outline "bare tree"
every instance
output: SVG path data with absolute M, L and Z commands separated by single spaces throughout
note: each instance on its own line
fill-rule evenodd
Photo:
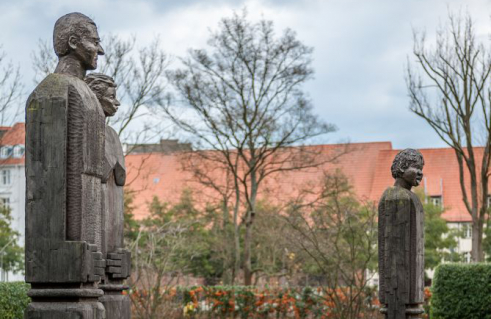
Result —
M 472 217 L 472 260 L 476 262 L 483 261 L 483 249 L 482 244 L 484 219 L 488 209 L 488 189 L 491 140 L 491 88 L 490 84 L 491 58 L 483 44 L 476 40 L 473 21 L 469 15 L 465 16 L 449 14 L 449 20 L 446 26 L 437 32 L 435 47 L 427 47 L 425 33 L 415 33 L 413 54 L 416 59 L 416 67 L 408 63 L 406 80 L 410 99 L 410 110 L 425 120 L 444 142 L 454 150 L 458 162 L 461 192 L 466 209 Z
M 212 34 L 208 43 L 212 50 L 190 50 L 188 57 L 182 60 L 183 68 L 170 73 L 169 77 L 187 109 L 178 108 L 170 104 L 163 104 L 163 110 L 180 129 L 194 138 L 196 150 L 208 149 L 212 151 L 195 153 L 225 165 L 231 174 L 236 196 L 242 196 L 244 203 L 240 222 L 245 228 L 243 255 L 244 283 L 250 286 L 253 273 L 251 262 L 252 229 L 256 212 L 256 201 L 262 182 L 269 176 L 284 171 L 296 170 L 319 165 L 320 159 L 315 149 L 300 146 L 311 138 L 334 131 L 333 126 L 323 122 L 312 113 L 312 107 L 302 90 L 302 84 L 311 78 L 313 71 L 310 66 L 312 49 L 302 44 L 291 30 L 286 30 L 280 38 L 274 34 L 272 22 L 263 20 L 257 23 L 248 22 L 245 13 L 221 20 L 218 32 Z M 238 223 L 240 217 L 236 216 L 233 221 Z
M 117 132 L 124 141 L 130 141 L 134 144 L 145 142 L 162 134 L 164 128 L 158 126 L 155 122 L 151 122 L 156 105 L 163 99 L 166 85 L 165 71 L 168 66 L 169 60 L 168 56 L 161 50 L 159 38 L 155 38 L 149 45 L 138 49 L 136 47 L 136 38 L 123 39 L 115 35 L 110 34 L 103 37 L 105 53 L 104 57 L 101 61 L 98 71 L 113 77 L 118 86 L 118 97 L 122 104 L 114 119 L 108 116 L 107 121 Z M 36 75 L 34 81 L 38 82 L 55 70 L 57 59 L 52 49 L 46 41 L 39 40 L 37 50 L 32 52 L 32 59 Z M 130 124 L 139 119 L 143 119 L 138 129 L 130 130 Z
M 12 125 L 17 118 L 21 111 L 23 111 L 23 107 L 20 107 L 20 101 L 23 94 L 23 85 L 20 78 L 19 67 L 15 67 L 12 62 L 8 62 L 6 59 L 6 54 L 2 49 L 0 44 L 0 126 Z

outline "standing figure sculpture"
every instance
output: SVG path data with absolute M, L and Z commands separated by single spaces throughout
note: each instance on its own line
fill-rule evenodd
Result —
M 419 185 L 423 176 L 422 172 L 424 161 L 421 153 L 413 149 L 406 149 L 396 155 L 391 168 L 392 175 L 395 179 L 394 186 L 387 188 L 380 199 L 378 220 L 379 234 L 379 296 L 382 307 L 381 312 L 385 314 L 385 318 L 390 319 L 421 318 L 421 314 L 425 311 L 420 307 L 424 301 L 424 214 L 423 207 L 417 195 L 412 192 L 411 188 Z
M 104 292 L 104 296 L 99 299 L 105 307 L 107 319 L 130 319 L 130 301 L 128 296 L 121 294 L 125 288 L 123 281 L 130 276 L 130 252 L 124 249 L 123 237 L 124 209 L 123 187 L 125 183 L 126 173 L 123 150 L 117 132 L 106 124 L 105 131 L 105 153 L 103 165 L 102 190 L 103 203 L 102 208 L 102 250 L 103 256 L 106 260 L 106 273 L 102 280 L 100 287 Z M 92 73 L 86 76 L 85 81 L 96 95 L 106 117 L 114 116 L 120 104 L 116 97 L 116 85 L 112 77 L 98 73 Z
M 104 55 L 95 23 L 82 13 L 70 13 L 60 18 L 55 24 L 53 38 L 55 52 L 59 59 L 55 72 L 47 76 L 36 88 L 28 98 L 26 110 L 26 282 L 31 283 L 29 296 L 33 299 L 26 310 L 25 318 L 43 319 L 48 318 L 105 318 L 104 306 L 97 300 L 103 293 L 98 287 L 98 283 L 104 274 L 106 266 L 101 254 L 102 200 L 102 186 L 105 131 L 105 117 L 97 98 L 83 80 L 87 71 L 96 69 L 98 55 Z

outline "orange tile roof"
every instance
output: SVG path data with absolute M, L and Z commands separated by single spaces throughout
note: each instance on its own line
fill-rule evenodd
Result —
M 264 181 L 262 195 L 283 202 L 296 195 L 302 187 L 309 183 L 319 181 L 322 177 L 324 172 L 340 169 L 350 180 L 355 192 L 363 199 L 369 199 L 379 152 L 392 149 L 391 142 L 378 142 L 374 143 L 365 143 L 322 145 L 312 146 L 326 158 L 342 154 L 336 161 L 326 163 L 320 167 L 289 172 L 274 175 Z M 219 198 L 217 194 L 210 190 L 205 189 L 193 180 L 191 174 L 183 170 L 178 155 L 166 155 L 158 153 L 149 153 L 145 154 L 131 154 L 125 157 L 128 175 L 128 188 L 136 194 L 134 201 L 136 218 L 144 218 L 148 213 L 148 206 L 154 195 L 164 201 L 173 202 L 178 200 L 184 187 L 189 187 L 197 191 L 199 195 L 204 196 L 204 201 L 213 201 Z M 215 180 L 221 177 L 215 172 Z
M 456 222 L 471 222 L 471 217 L 467 211 L 463 202 L 459 179 L 458 165 L 454 151 L 450 148 L 435 148 L 433 149 L 420 149 L 425 161 L 425 165 L 423 170 L 424 178 L 419 188 L 426 192 L 427 196 L 442 196 L 443 203 L 445 210 L 443 216 L 447 221 Z M 381 196 L 387 185 L 394 182 L 390 172 L 390 166 L 395 156 L 400 150 L 386 150 L 380 152 L 377 162 L 376 175 L 371 192 L 370 199 L 377 200 Z M 482 148 L 476 148 L 476 153 L 481 152 Z M 467 176 L 466 180 L 470 180 Z
M 284 173 L 271 177 L 264 182 L 262 194 L 279 202 L 283 202 L 298 194 L 300 188 L 321 178 L 323 172 L 339 169 L 349 178 L 354 190 L 360 199 L 365 200 L 378 201 L 384 190 L 394 182 L 390 172 L 391 163 L 399 150 L 393 150 L 390 142 L 352 144 L 348 145 L 348 151 L 333 163 L 327 163 L 317 168 Z M 191 174 L 182 170 L 178 156 L 154 153 L 129 155 L 126 157 L 129 180 L 128 188 L 139 194 L 135 198 L 136 216 L 143 219 L 148 213 L 147 205 L 155 195 L 164 201 L 173 202 L 177 201 L 184 187 L 200 188 L 197 184 L 192 182 Z M 425 159 L 424 176 L 424 182 L 419 187 L 426 190 L 428 196 L 441 196 L 446 210 L 443 216 L 447 221 L 456 222 L 467 222 L 472 221 L 463 204 L 458 177 L 458 168 L 453 150 L 448 147 L 438 149 L 422 149 L 421 151 Z M 346 144 L 312 146 L 326 156 L 331 156 L 337 152 L 345 150 Z M 199 192 L 205 196 L 204 200 L 213 201 L 212 191 L 203 191 L 202 186 Z
M 339 169 L 349 178 L 354 190 L 360 199 L 377 201 L 386 187 L 393 184 L 390 168 L 393 159 L 399 150 L 393 150 L 390 142 L 376 142 L 372 143 L 335 144 L 310 146 L 327 157 L 340 153 L 345 153 L 334 162 L 327 163 L 317 168 L 295 171 L 274 175 L 267 179 L 263 185 L 263 195 L 278 201 L 287 200 L 296 194 L 302 186 L 319 180 L 324 172 Z M 155 195 L 164 201 L 173 202 L 178 200 L 183 190 L 187 187 L 197 191 L 204 201 L 214 201 L 219 200 L 217 194 L 212 191 L 203 188 L 200 184 L 193 180 L 191 174 L 183 170 L 178 154 L 144 153 L 126 155 L 126 163 L 128 175 L 127 182 L 127 189 L 135 192 L 134 204 L 136 208 L 135 215 L 139 218 L 144 218 L 148 213 L 148 204 Z M 471 222 L 471 217 L 467 212 L 463 203 L 459 181 L 457 161 L 453 150 L 449 148 L 420 149 L 425 159 L 424 179 L 419 188 L 424 189 L 429 196 L 442 196 L 443 202 L 446 209 L 443 216 L 447 221 L 456 222 Z M 25 123 L 18 123 L 11 127 L 0 127 L 0 130 L 7 130 L 0 141 L 0 145 L 16 145 L 25 143 Z M 0 161 L 0 165 L 17 164 L 24 164 L 24 158 L 9 158 Z M 476 148 L 477 153 L 483 152 L 481 148 Z M 219 173 L 215 173 L 215 178 L 220 178 Z
M 10 127 L 0 127 L 0 131 L 6 131 L 0 139 L 0 145 L 7 145 L 11 146 L 18 145 L 25 145 L 25 123 L 17 123 Z M 25 160 L 24 155 L 20 158 L 15 158 L 11 157 L 4 159 L 0 159 L 0 165 L 19 165 L 24 164 Z
M 7 129 L 6 133 L 3 136 L 0 140 L 1 145 L 17 145 L 19 144 L 24 145 L 25 143 L 25 123 L 16 123 L 15 125 Z M 2 129 L 1 127 L 0 130 Z

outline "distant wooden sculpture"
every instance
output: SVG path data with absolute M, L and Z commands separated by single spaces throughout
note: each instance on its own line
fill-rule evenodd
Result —
M 391 167 L 392 175 L 396 180 L 394 186 L 387 188 L 379 202 L 379 296 L 382 307 L 381 311 L 387 319 L 421 318 L 424 311 L 421 307 L 424 301 L 424 214 L 423 207 L 418 197 L 410 189 L 420 184 L 423 175 L 422 170 L 425 163 L 420 152 L 412 149 L 406 149 L 397 154 Z
M 126 173 L 123 149 L 117 133 L 110 126 L 106 125 L 105 132 L 105 153 L 103 165 L 102 190 L 103 203 L 102 208 L 102 250 L 103 256 L 106 260 L 106 272 L 99 287 L 104 291 L 104 296 L 100 298 L 106 310 L 106 319 L 130 319 L 130 301 L 128 296 L 122 293 L 125 288 L 122 281 L 129 277 L 131 261 L 129 251 L 124 249 L 123 236 L 123 225 L 124 221 L 123 212 L 124 203 L 123 188 L 126 178 Z M 96 95 L 107 118 L 115 114 L 120 104 L 116 96 L 116 85 L 113 79 L 105 74 L 93 73 L 86 76 L 85 81 Z
M 59 18 L 54 27 L 54 48 L 59 60 L 55 73 L 47 76 L 29 96 L 26 107 L 26 179 L 27 185 L 26 206 L 26 282 L 31 283 L 29 295 L 32 299 L 25 313 L 25 318 L 47 319 L 58 318 L 88 318 L 95 319 L 105 318 L 104 306 L 97 299 L 104 294 L 98 287 L 98 283 L 104 275 L 106 266 L 102 256 L 102 243 L 101 232 L 102 187 L 105 129 L 105 117 L 97 98 L 83 80 L 87 70 L 96 69 L 98 55 L 104 55 L 95 23 L 82 13 L 71 13 Z

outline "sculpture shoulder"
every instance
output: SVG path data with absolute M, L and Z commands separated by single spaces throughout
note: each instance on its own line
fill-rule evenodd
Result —
M 122 145 L 120 141 L 119 137 L 115 130 L 111 127 L 107 125 L 106 126 L 105 130 L 106 148 L 106 156 L 114 157 L 114 161 L 119 161 L 124 168 L 124 155 Z
M 69 87 L 76 85 L 81 85 L 77 82 L 85 83 L 77 78 L 72 76 L 60 74 L 50 74 L 43 80 L 39 84 L 30 95 L 29 100 L 37 98 L 66 98 Z
M 381 202 L 384 201 L 410 201 L 414 199 L 415 194 L 408 190 L 404 188 L 396 186 L 391 186 L 386 189 L 383 194 L 380 200 Z
M 126 171 L 124 155 L 121 143 L 118 135 L 115 130 L 110 127 L 106 125 L 105 132 L 105 149 L 104 172 L 102 182 L 106 183 L 113 172 L 114 175 L 115 184 L 119 186 L 124 186 L 126 178 Z

